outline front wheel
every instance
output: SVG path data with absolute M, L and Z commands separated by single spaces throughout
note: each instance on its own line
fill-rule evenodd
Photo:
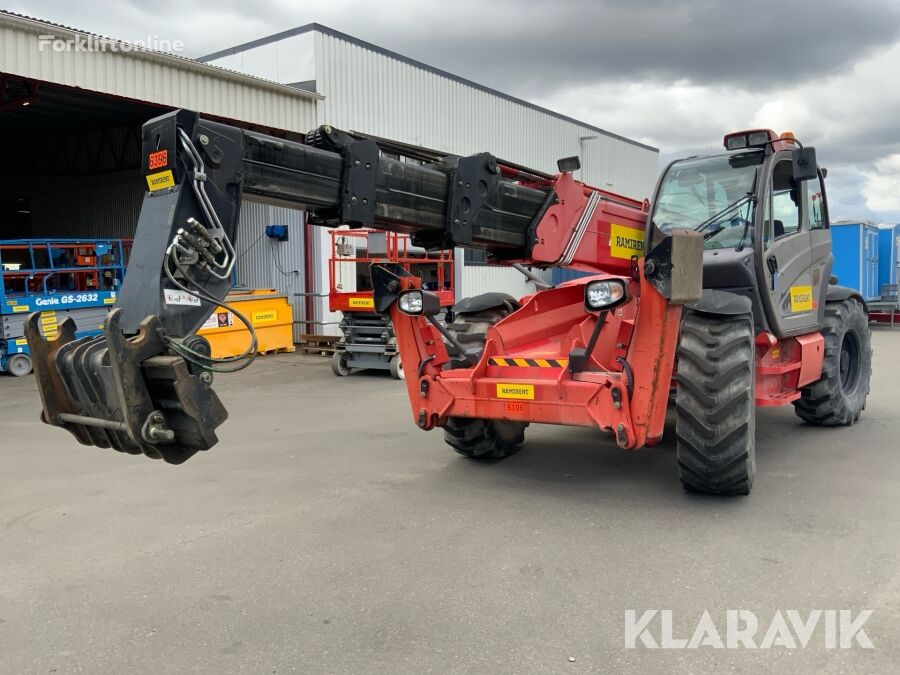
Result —
M 676 452 L 680 479 L 685 489 L 694 492 L 723 495 L 749 495 L 755 471 L 754 333 L 751 315 L 721 316 L 685 310 L 677 353 L 676 432 L 677 439 Z
M 825 352 L 821 379 L 801 389 L 801 397 L 794 402 L 795 413 L 806 422 L 820 426 L 850 425 L 857 421 L 865 406 L 870 387 L 872 348 L 867 316 L 860 302 L 854 299 L 849 299 L 842 302 L 827 304 L 821 332 L 825 340 Z

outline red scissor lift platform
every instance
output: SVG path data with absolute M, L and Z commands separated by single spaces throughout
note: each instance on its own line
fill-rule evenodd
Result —
M 423 287 L 439 296 L 442 307 L 449 308 L 455 303 L 454 282 L 454 264 L 452 251 L 427 252 L 412 246 L 408 235 L 367 229 L 329 229 L 331 240 L 331 253 L 329 261 L 329 310 L 343 313 L 340 325 L 342 337 L 332 358 L 332 371 L 339 376 L 345 376 L 358 369 L 387 369 L 395 379 L 404 379 L 403 370 L 390 317 L 376 313 L 369 269 L 372 263 L 396 263 L 423 280 Z

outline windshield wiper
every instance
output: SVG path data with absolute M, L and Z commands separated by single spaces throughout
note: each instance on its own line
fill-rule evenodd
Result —
M 755 192 L 749 192 L 739 198 L 719 211 L 695 228 L 695 231 L 702 231 L 718 220 L 723 216 L 739 207 L 746 202 L 755 199 Z
M 757 168 L 754 172 L 753 182 L 748 192 L 744 195 L 722 209 L 713 215 L 694 229 L 697 231 L 701 231 L 705 229 L 724 215 L 739 207 L 745 203 L 756 199 L 756 188 L 759 176 L 759 169 Z

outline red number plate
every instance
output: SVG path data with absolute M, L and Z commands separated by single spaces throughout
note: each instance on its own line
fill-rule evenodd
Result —
M 168 152 L 166 149 L 150 153 L 149 158 L 149 170 L 157 169 L 168 165 Z
M 506 412 L 513 414 L 525 414 L 525 404 L 518 402 L 506 402 Z

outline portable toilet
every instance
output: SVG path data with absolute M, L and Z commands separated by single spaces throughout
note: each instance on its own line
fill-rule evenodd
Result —
M 834 259 L 833 274 L 838 277 L 838 284 L 857 290 L 866 301 L 877 300 L 880 296 L 878 256 L 879 258 L 879 229 L 869 222 L 840 222 L 831 224 L 832 244 Z
M 900 267 L 900 223 L 895 225 L 883 226 L 879 229 L 879 275 L 878 279 L 879 287 L 898 284 L 898 267 Z

